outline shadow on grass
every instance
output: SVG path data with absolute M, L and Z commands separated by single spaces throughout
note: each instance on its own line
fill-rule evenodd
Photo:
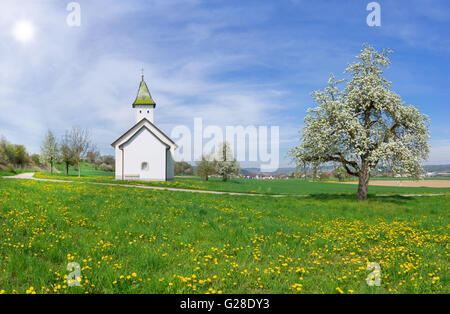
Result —
M 311 194 L 308 198 L 320 201 L 330 201 L 341 200 L 361 202 L 366 202 L 357 200 L 355 193 L 341 194 L 336 194 L 322 193 L 320 194 Z M 400 204 L 398 205 L 406 204 L 412 201 L 413 197 L 397 195 L 379 197 L 374 194 L 368 194 L 367 201 L 373 201 L 391 203 Z

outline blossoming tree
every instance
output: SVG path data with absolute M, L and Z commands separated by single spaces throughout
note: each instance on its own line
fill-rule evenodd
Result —
M 357 58 L 357 62 L 350 64 L 344 73 L 349 73 L 351 77 L 343 90 L 339 90 L 338 85 L 346 80 L 336 80 L 332 74 L 324 91 L 315 91 L 312 95 L 317 104 L 315 108 L 309 109 L 305 118 L 299 146 L 293 148 L 290 152 L 298 164 L 335 162 L 341 164 L 349 175 L 360 177 L 357 196 L 359 200 L 367 200 L 368 185 L 371 171 L 377 166 L 390 167 L 393 171 L 414 177 L 419 177 L 422 172 L 421 162 L 427 159 L 429 151 L 429 121 L 426 115 L 421 114 L 415 106 L 405 105 L 400 96 L 391 90 L 391 83 L 383 77 L 383 68 L 387 68 L 390 64 L 389 56 L 390 50 L 377 51 L 372 47 L 365 45 Z
M 221 175 L 223 181 L 227 181 L 232 175 L 238 175 L 240 170 L 239 162 L 233 157 L 233 153 L 229 143 L 228 142 L 224 142 L 218 145 L 216 162 L 216 166 L 217 174 Z

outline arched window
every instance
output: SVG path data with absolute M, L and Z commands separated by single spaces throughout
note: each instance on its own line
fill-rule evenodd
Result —
M 149 114 L 149 110 L 147 110 L 147 114 Z
M 139 113 L 142 113 L 142 110 L 140 110 Z
M 141 170 L 146 171 L 150 170 L 149 169 L 149 166 L 147 162 L 142 162 L 141 166 Z

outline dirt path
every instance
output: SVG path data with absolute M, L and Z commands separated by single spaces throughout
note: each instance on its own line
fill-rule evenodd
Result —
M 308 194 L 281 194 L 277 195 L 271 194 L 257 194 L 251 193 L 231 192 L 200 190 L 178 188 L 162 187 L 143 185 L 121 184 L 110 183 L 90 182 L 79 182 L 70 180 L 52 179 L 34 178 L 34 173 L 22 173 L 15 176 L 7 176 L 2 178 L 15 179 L 26 179 L 38 181 L 55 182 L 78 183 L 83 183 L 96 185 L 113 186 L 118 186 L 132 188 L 138 188 L 156 190 L 161 190 L 174 191 L 196 193 L 227 195 L 248 196 L 271 197 L 279 198 L 280 197 L 308 197 L 312 195 Z M 446 194 L 403 194 L 402 196 L 406 197 L 415 196 L 440 196 Z M 376 194 L 376 196 L 380 197 L 399 196 L 394 194 Z
M 282 197 L 291 196 L 305 197 L 310 196 L 306 194 L 300 195 L 290 195 L 284 194 L 280 195 L 268 194 L 243 193 L 239 192 L 231 192 L 215 191 L 203 190 L 187 189 L 179 188 L 163 187 L 143 185 L 121 184 L 110 183 L 92 182 L 79 182 L 71 180 L 53 179 L 34 178 L 34 173 L 23 173 L 18 175 L 12 176 L 7 176 L 2 178 L 11 179 L 28 179 L 38 181 L 55 182 L 78 183 L 84 183 L 96 185 L 113 186 L 117 186 L 133 188 L 137 188 L 157 190 L 178 191 L 184 192 L 199 193 L 213 194 L 224 195 L 231 195 L 254 196 Z
M 14 176 L 2 177 L 5 178 L 22 179 L 35 179 L 34 177 L 34 173 L 32 172 L 24 172 L 26 173 L 22 173 Z

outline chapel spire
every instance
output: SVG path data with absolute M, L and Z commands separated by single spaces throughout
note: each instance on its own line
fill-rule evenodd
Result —
M 148 88 L 144 80 L 144 76 L 142 68 L 141 80 L 136 99 L 135 100 L 133 104 L 132 105 L 134 109 L 136 105 L 146 105 L 153 106 L 153 109 L 156 105 L 156 104 L 152 98 Z

